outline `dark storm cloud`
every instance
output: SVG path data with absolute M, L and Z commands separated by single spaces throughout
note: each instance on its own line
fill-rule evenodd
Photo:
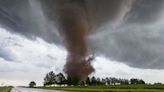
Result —
M 91 44 L 96 53 L 103 54 L 111 59 L 112 59 L 123 62 L 129 65 L 134 67 L 145 68 L 150 68 L 163 69 L 164 67 L 164 61 L 163 63 L 164 57 L 164 39 L 163 35 L 164 35 L 163 29 L 164 29 L 162 25 L 163 23 L 163 17 L 161 16 L 163 12 L 163 7 L 164 1 L 162 0 L 136 0 L 131 9 L 128 13 L 125 18 L 124 24 L 114 30 L 111 30 L 110 29 L 110 27 L 108 27 L 104 30 L 109 30 L 109 31 L 96 36 L 93 35 L 93 39 L 91 36 Z
M 125 0 L 105 0 L 107 1 L 103 0 L 104 1 L 96 0 L 89 0 L 87 1 L 86 2 L 86 10 L 88 15 L 86 16 L 88 16 L 89 26 L 91 27 L 90 30 L 90 31 L 93 30 L 91 31 L 96 31 L 96 29 L 104 25 L 104 24 L 114 22 L 119 16 L 120 14 L 121 16 L 120 12 L 121 12 L 123 7 L 127 5 L 127 3 L 131 2 L 133 1 Z
M 40 37 L 44 39 L 49 42 L 54 42 L 58 43 L 60 42 L 59 37 L 57 31 L 53 31 L 56 30 L 53 24 L 54 23 L 48 22 L 46 21 L 43 13 L 40 7 L 40 4 L 35 1 L 31 0 L 0 0 L 0 22 L 1 26 L 9 29 L 9 31 L 14 32 L 21 34 L 22 34 L 27 37 L 31 39 L 35 39 L 36 37 Z
M 122 28 L 116 32 L 106 34 L 106 36 L 95 39 L 93 47 L 96 49 L 97 53 L 102 53 L 111 59 L 124 62 L 125 63 L 129 65 L 134 67 L 145 68 L 155 68 L 160 69 L 164 68 L 163 58 L 164 56 L 164 36 L 163 38 L 164 32 L 163 34 L 162 30 L 158 30 L 151 28 L 145 27 L 147 28 L 136 26 L 131 25 L 131 27 L 126 28 Z
M 153 24 L 161 19 L 160 15 L 162 14 L 164 0 L 92 0 L 86 1 L 84 0 L 82 6 L 76 6 L 79 7 L 84 7 L 88 21 L 90 36 L 91 36 L 90 41 L 91 47 L 95 53 L 102 54 L 110 58 L 127 64 L 134 67 L 147 68 L 155 68 L 160 69 L 164 68 L 164 63 L 162 62 L 164 59 L 163 47 L 164 45 L 162 27 L 158 25 L 151 25 Z M 49 42 L 60 43 L 63 38 L 59 36 L 57 29 L 58 23 L 57 25 L 56 19 L 52 20 L 53 17 L 59 18 L 58 17 L 55 10 L 52 15 L 51 8 L 55 8 L 59 6 L 53 6 L 54 3 L 50 3 L 52 4 L 49 10 L 45 11 L 47 12 L 45 15 L 43 12 L 40 5 L 37 1 L 27 0 L 4 0 L 6 1 L 0 0 L 0 16 L 1 24 L 13 29 L 12 33 L 13 32 L 20 33 L 24 35 L 29 38 L 40 37 Z M 116 21 L 123 24 L 113 30 L 110 29 L 112 26 Z M 104 25 L 108 26 L 103 29 L 106 33 L 101 33 L 102 31 L 97 29 L 99 28 L 104 26 Z M 60 0 L 61 3 L 57 3 L 61 6 L 67 6 L 67 4 L 61 4 L 65 0 Z M 46 14 L 50 16 L 49 18 L 45 17 Z M 75 6 L 80 4 L 73 3 Z M 52 1 L 57 2 L 58 0 Z
M 0 21 L 1 25 L 5 27 L 10 28 L 11 32 L 21 33 L 29 38 L 34 38 L 38 36 L 49 42 L 53 42 L 60 43 L 62 38 L 60 38 L 57 27 L 55 26 L 59 25 L 55 22 L 57 22 L 58 14 L 56 14 L 60 8 L 66 6 L 65 8 L 67 7 L 67 3 L 65 2 L 71 2 L 68 0 L 69 1 L 59 0 L 49 0 L 45 2 L 45 0 L 11 0 L 1 0 L 0 3 Z M 76 8 L 74 9 L 78 11 L 81 7 L 85 10 L 87 19 L 88 19 L 89 23 L 90 31 L 92 30 L 96 31 L 96 27 L 97 28 L 108 22 L 112 22 L 118 18 L 123 7 L 126 6 L 126 2 L 133 2 L 130 0 L 100 0 L 102 1 L 96 0 L 80 0 L 82 1 L 77 1 L 82 4 L 74 3 L 73 3 L 68 6 L 72 7 L 72 5 L 77 6 L 77 10 Z M 45 8 L 42 11 L 41 5 L 37 2 L 42 2 L 44 7 L 44 4 L 45 6 L 46 4 L 48 9 L 44 10 Z M 48 17 L 48 21 L 46 17 L 45 19 L 45 15 L 49 15 Z M 46 14 L 42 12 L 45 10 Z
M 136 0 L 136 1 L 133 5 L 132 9 L 131 10 L 127 16 L 129 18 L 128 21 L 128 22 L 133 23 L 140 23 L 144 24 L 147 23 L 151 23 L 157 21 L 160 15 L 161 11 L 161 10 L 163 7 L 163 5 L 164 1 L 162 0 Z

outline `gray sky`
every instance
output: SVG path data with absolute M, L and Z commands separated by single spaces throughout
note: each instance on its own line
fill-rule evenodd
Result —
M 154 82 L 164 82 L 164 35 L 163 31 L 164 27 L 164 6 L 164 0 L 119 0 L 115 2 L 111 0 L 106 2 L 102 0 L 102 1 L 97 0 L 93 5 L 92 0 L 87 2 L 86 2 L 90 24 L 93 28 L 90 32 L 88 39 L 89 46 L 96 55 L 96 59 L 92 63 L 96 70 L 93 74 L 100 77 L 109 76 L 119 77 L 124 78 L 130 78 L 135 77 L 144 79 L 147 82 L 153 83 Z M 27 85 L 31 80 L 35 80 L 40 85 L 42 84 L 43 78 L 47 72 L 53 70 L 57 73 L 62 71 L 64 65 L 67 52 L 63 43 L 62 44 L 63 37 L 59 35 L 57 27 L 53 21 L 48 21 L 44 15 L 40 4 L 34 1 L 30 0 L 24 1 L 26 0 L 17 1 L 19 0 L 13 0 L 12 2 L 7 1 L 0 1 L 0 22 L 1 26 L 0 31 L 0 83 L 4 84 L 2 83 L 17 85 Z M 111 1 L 113 5 L 109 6 L 106 4 L 110 3 Z M 13 22 L 16 25 L 12 25 Z M 97 6 L 97 9 L 94 7 Z
M 28 84 L 31 80 L 35 80 L 36 81 L 38 85 L 42 85 L 43 79 L 46 73 L 54 69 L 55 73 L 62 72 L 63 66 L 65 63 L 66 54 L 67 54 L 65 49 L 63 47 L 55 45 L 56 44 L 50 44 L 46 42 L 40 38 L 38 38 L 35 40 L 30 40 L 20 35 L 13 34 L 7 31 L 6 29 L 0 28 L 0 35 L 1 33 L 0 40 L 0 48 L 3 53 L 1 54 L 0 63 L 0 83 L 10 84 L 15 85 L 28 85 Z M 92 75 L 96 75 L 98 77 L 106 77 L 106 76 L 122 78 L 133 78 L 133 77 L 137 78 L 141 78 L 145 80 L 147 82 L 153 83 L 154 82 L 164 82 L 164 71 L 162 68 L 161 70 L 155 69 L 142 69 L 130 67 L 127 65 L 121 62 L 116 61 L 109 58 L 107 58 L 102 55 L 96 57 L 96 58 L 92 63 L 96 70 Z

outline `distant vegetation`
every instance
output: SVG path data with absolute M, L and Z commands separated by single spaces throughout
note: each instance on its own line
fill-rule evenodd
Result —
M 31 88 L 36 87 L 36 83 L 33 81 L 32 80 L 29 84 L 30 89 Z
M 77 79 L 72 79 L 68 76 L 64 76 L 64 74 L 60 73 L 56 74 L 52 71 L 48 73 L 47 73 L 45 77 L 44 78 L 44 87 L 36 87 L 39 88 L 45 89 L 58 90 L 74 91 L 79 92 L 164 92 L 164 84 L 160 83 L 148 84 L 143 81 L 145 80 L 134 78 L 129 79 L 131 80 L 126 79 L 111 77 L 102 78 L 96 77 L 95 76 L 89 77 L 84 81 L 83 85 L 81 84 L 78 85 L 73 82 Z
M 141 79 L 133 78 L 129 80 L 128 79 L 124 79 L 112 77 L 101 78 L 93 76 L 91 77 L 89 77 L 81 84 L 80 85 L 96 86 L 100 86 L 111 85 L 122 85 L 137 84 L 145 84 L 145 82 Z M 65 77 L 64 74 L 60 73 L 56 74 L 52 71 L 48 73 L 47 73 L 44 79 L 44 86 L 53 85 L 74 85 L 78 86 L 75 84 L 76 80 L 77 79 L 72 79 L 68 76 L 69 77 Z
M 0 92 L 10 92 L 10 91 L 12 87 L 0 87 Z

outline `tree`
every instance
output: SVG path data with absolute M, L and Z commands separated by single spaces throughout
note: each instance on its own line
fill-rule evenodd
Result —
M 91 85 L 96 85 L 97 81 L 95 77 L 93 76 L 91 79 Z
M 131 84 L 145 84 L 145 83 L 141 78 L 140 80 L 135 78 L 133 78 L 130 80 Z
M 106 85 L 107 84 L 107 80 L 103 78 L 102 77 L 101 84 L 102 85 Z
M 111 82 L 112 85 L 116 85 L 117 82 L 118 84 L 118 79 L 114 77 L 112 77 L 110 78 Z
M 71 77 L 69 76 L 67 76 L 67 84 L 70 85 L 71 85 Z
M 61 73 L 60 73 L 56 75 L 56 80 L 57 84 L 62 85 L 60 84 L 65 84 L 66 79 L 64 75 Z
M 106 79 L 107 85 L 111 85 L 111 81 L 110 78 L 106 77 Z
M 118 79 L 118 83 L 121 85 L 128 85 L 129 84 L 129 80 L 125 79 L 120 79 L 122 78 Z
M 138 82 L 138 84 L 145 84 L 145 83 L 141 78 Z
M 33 81 L 32 80 L 29 84 L 29 88 L 30 87 L 32 88 L 36 86 L 36 83 Z
M 67 84 L 70 85 L 79 85 L 79 79 L 76 78 L 78 77 L 75 77 L 67 76 Z
M 54 72 L 53 71 L 49 71 L 51 72 L 47 73 L 44 79 L 44 84 L 45 86 L 48 85 L 56 84 L 56 76 Z
M 154 85 L 162 85 L 162 83 L 158 82 L 159 83 L 154 83 Z
M 86 82 L 87 85 L 91 85 L 91 81 L 89 77 L 87 77 Z
M 99 77 L 96 79 L 96 85 L 101 85 L 101 81 Z
M 124 79 L 124 83 L 122 84 L 128 85 L 129 84 L 129 80 L 128 79 Z
M 138 84 L 138 79 L 132 78 L 131 80 L 130 78 L 130 83 L 133 84 Z

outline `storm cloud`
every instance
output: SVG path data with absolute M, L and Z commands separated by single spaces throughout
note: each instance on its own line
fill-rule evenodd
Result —
M 107 57 L 108 57 L 114 60 L 123 62 L 129 65 L 134 67 L 145 68 L 153 68 L 162 69 L 164 65 L 163 60 L 164 50 L 163 45 L 164 47 L 164 41 L 163 34 L 162 30 L 156 30 L 158 29 L 140 27 L 131 25 L 131 27 L 125 28 L 121 28 L 121 30 L 117 30 L 117 32 L 109 33 L 102 37 L 98 38 L 97 38 L 92 42 L 96 44 L 93 45 L 93 47 L 99 54 L 102 53 Z
M 89 24 L 88 24 L 90 28 L 88 40 L 89 46 L 97 55 L 103 55 L 110 59 L 118 61 L 134 67 L 143 68 L 164 69 L 164 40 L 163 33 L 164 26 L 163 28 L 164 21 L 163 23 L 164 18 L 162 17 L 164 13 L 163 8 L 164 1 L 162 0 L 103 0 L 91 0 L 87 1 L 83 0 L 84 6 L 76 6 L 79 7 L 85 7 Z M 63 45 L 63 38 L 59 35 L 58 28 L 58 24 L 57 20 L 58 16 L 56 13 L 48 14 L 52 12 L 43 13 L 42 7 L 39 0 L 38 1 L 26 0 L 15 0 L 11 1 L 7 0 L 0 0 L 0 18 L 1 26 L 11 29 L 9 31 L 13 33 L 21 34 L 31 39 L 35 39 L 36 37 L 40 37 L 46 41 L 51 43 Z M 47 14 L 51 15 L 48 19 L 45 15 Z M 54 17 L 55 15 L 56 20 L 52 20 L 51 17 Z M 59 3 L 60 6 L 64 0 L 62 0 Z M 58 0 L 54 0 L 53 2 L 58 2 Z M 53 5 L 52 5 L 52 7 L 58 7 Z M 1 57 L 5 57 L 2 54 Z M 76 3 L 73 4 L 76 5 Z

